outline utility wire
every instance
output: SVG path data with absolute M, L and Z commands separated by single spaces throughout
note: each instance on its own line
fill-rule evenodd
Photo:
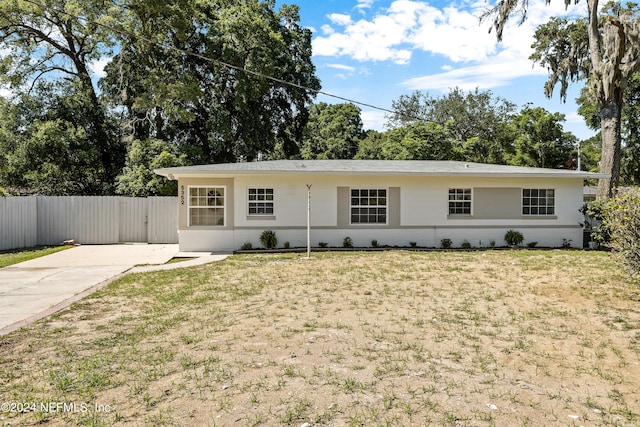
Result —
M 317 89 L 312 88 L 254 71 L 194 52 L 183 49 L 173 46 L 167 46 L 143 36 L 135 35 L 121 27 L 119 28 L 87 19 L 63 10 L 54 9 L 55 12 L 105 28 L 129 37 L 134 37 L 159 47 L 163 49 L 176 51 L 180 53 L 217 64 L 281 84 L 337 99 L 393 114 L 397 114 L 397 111 L 337 95 Z M 34 0 L 23 0 L 45 11 L 46 6 Z M 423 120 L 419 118 L 415 117 L 414 119 Z

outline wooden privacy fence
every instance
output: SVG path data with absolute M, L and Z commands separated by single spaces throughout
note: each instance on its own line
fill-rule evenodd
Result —
M 42 245 L 55 245 L 70 239 L 82 244 L 114 244 L 124 242 L 168 243 L 178 243 L 177 197 L 154 197 L 142 198 L 120 197 L 50 196 L 30 196 L 28 197 L 0 197 L 0 250 L 12 249 Z

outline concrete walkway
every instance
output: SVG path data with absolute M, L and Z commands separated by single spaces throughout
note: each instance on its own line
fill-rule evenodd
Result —
M 43 257 L 10 266 L 0 269 L 0 336 L 11 332 L 60 310 L 79 300 L 128 272 L 143 272 L 188 267 L 226 259 L 227 254 L 196 253 L 179 253 L 178 244 L 168 244 L 163 245 L 151 244 L 127 244 L 125 245 L 101 245 L 79 246 Z M 168 264 L 165 264 L 174 257 L 195 258 L 190 260 Z

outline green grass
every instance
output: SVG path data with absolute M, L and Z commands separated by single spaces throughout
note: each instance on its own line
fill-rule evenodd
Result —
M 19 249 L 5 251 L 0 251 L 0 268 L 48 255 L 65 250 L 70 248 L 72 246 L 55 246 L 51 247 L 47 246 Z

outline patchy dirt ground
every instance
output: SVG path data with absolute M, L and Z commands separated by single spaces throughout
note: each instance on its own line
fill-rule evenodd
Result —
M 322 253 L 307 259 L 299 255 L 267 255 L 235 256 L 223 262 L 197 268 L 128 276 L 56 316 L 0 339 L 0 425 L 180 425 L 235 426 L 276 425 L 313 426 L 430 425 L 565 426 L 640 425 L 640 290 L 618 274 L 608 253 L 536 250 L 530 251 Z

